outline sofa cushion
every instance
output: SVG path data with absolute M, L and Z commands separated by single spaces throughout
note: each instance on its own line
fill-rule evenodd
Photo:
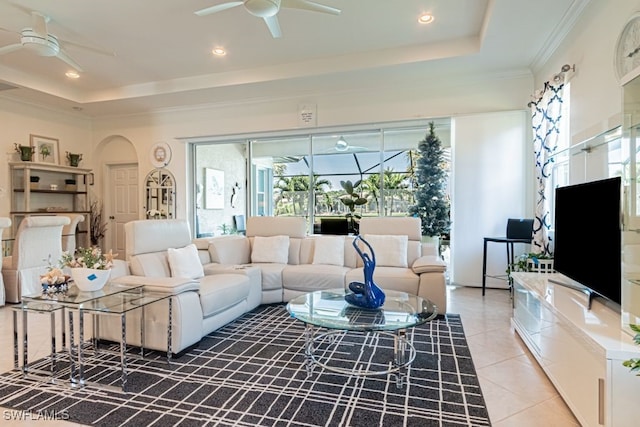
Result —
M 253 239 L 253 243 L 251 255 L 251 261 L 254 263 L 276 263 L 287 264 L 289 257 L 289 236 L 280 235 L 278 236 L 268 236 L 270 237 L 256 236 Z
M 275 290 L 282 289 L 283 285 L 282 273 L 283 269 L 288 265 L 286 264 L 272 263 L 260 263 L 258 264 L 254 264 L 255 266 L 260 268 L 261 273 L 262 285 L 262 290 Z
M 131 274 L 138 276 L 155 277 L 171 277 L 171 272 L 170 270 L 166 251 L 161 252 L 145 253 L 146 254 L 135 255 L 130 258 L 130 268 Z
M 200 288 L 199 293 L 204 318 L 220 312 L 241 302 L 246 299 L 250 292 L 249 279 L 247 276 L 239 274 L 215 274 L 217 275 L 206 276 L 200 279 Z
M 343 266 L 344 264 L 344 260 L 345 240 L 344 236 L 323 236 L 314 239 L 314 252 L 312 264 L 321 264 Z
M 342 266 L 327 265 L 300 264 L 302 265 L 287 266 L 283 269 L 282 274 L 283 287 L 286 289 L 307 292 L 318 290 L 341 288 L 345 287 L 345 277 L 350 268 Z
M 401 267 L 407 268 L 407 257 L 408 235 L 378 235 L 368 234 L 364 236 L 364 240 L 370 244 L 375 253 L 376 266 Z
M 210 239 L 208 249 L 210 256 L 212 262 L 221 264 L 234 265 L 246 264 L 250 262 L 249 257 L 251 252 L 249 241 L 245 236 L 223 236 Z
M 190 244 L 182 248 L 167 248 L 167 255 L 172 277 L 181 277 L 195 279 L 203 277 L 204 275 L 202 264 L 199 257 L 197 248 L 195 244 Z

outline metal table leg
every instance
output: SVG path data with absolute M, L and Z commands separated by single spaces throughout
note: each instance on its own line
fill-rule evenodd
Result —
M 168 338 L 167 345 L 167 363 L 169 364 L 171 363 L 172 351 L 172 297 L 168 297 L 168 317 L 169 315 L 168 321 L 167 340 Z
M 395 374 L 396 380 L 396 387 L 400 389 L 404 387 L 407 379 L 407 367 L 406 354 L 407 346 L 406 329 L 398 329 L 394 336 L 394 362 L 398 369 L 397 373 Z
M 121 313 L 121 334 L 122 334 L 121 338 L 120 349 L 121 369 L 121 373 L 122 391 L 126 392 L 127 375 L 126 368 L 126 346 L 127 348 L 126 339 L 126 313 Z
M 486 272 L 487 268 L 486 264 L 487 256 L 487 239 L 484 239 L 483 250 L 483 262 L 482 283 L 482 293 L 483 297 L 485 295 L 486 283 Z

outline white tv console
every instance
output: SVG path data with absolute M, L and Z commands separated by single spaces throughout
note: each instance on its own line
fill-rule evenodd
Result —
M 587 426 L 625 427 L 638 425 L 638 414 L 640 410 L 640 378 L 621 365 L 624 360 L 640 357 L 640 347 L 634 344 L 631 336 L 622 330 L 620 313 L 602 304 L 598 298 L 594 299 L 591 310 L 587 310 L 587 294 L 550 282 L 549 278 L 558 279 L 563 276 L 555 274 L 525 273 L 513 273 L 514 289 L 512 324 L 517 332 L 581 424 Z

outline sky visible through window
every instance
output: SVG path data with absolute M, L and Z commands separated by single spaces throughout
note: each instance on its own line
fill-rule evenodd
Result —
M 384 169 L 391 169 L 395 172 L 405 173 L 409 165 L 409 160 L 407 155 L 407 151 L 390 151 L 384 152 L 382 158 L 379 152 L 362 152 L 331 154 L 319 154 L 314 156 L 313 161 L 314 173 L 322 178 L 329 180 L 332 184 L 332 189 L 341 189 L 340 180 L 349 180 L 354 181 L 360 178 L 360 171 L 364 174 L 363 179 L 372 174 L 380 174 L 380 162 L 384 159 Z M 300 158 L 297 162 L 286 163 L 286 169 L 283 176 L 309 175 L 310 165 L 311 167 L 308 155 Z

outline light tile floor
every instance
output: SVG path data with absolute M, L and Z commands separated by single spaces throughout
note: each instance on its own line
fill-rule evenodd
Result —
M 510 324 L 511 304 L 508 290 L 488 289 L 483 299 L 479 288 L 449 287 L 449 312 L 460 314 L 493 426 L 502 427 L 554 426 L 559 427 L 580 426 L 576 420 L 517 335 Z M 48 316 L 32 314 L 29 319 L 30 345 L 29 352 L 31 360 L 48 355 L 50 351 Z M 13 369 L 13 343 L 11 310 L 5 306 L 0 309 L 0 321 L 3 325 L 0 335 L 0 373 Z M 10 420 L 12 412 L 1 407 L 0 426 L 73 426 L 78 424 L 61 421 L 24 420 Z

